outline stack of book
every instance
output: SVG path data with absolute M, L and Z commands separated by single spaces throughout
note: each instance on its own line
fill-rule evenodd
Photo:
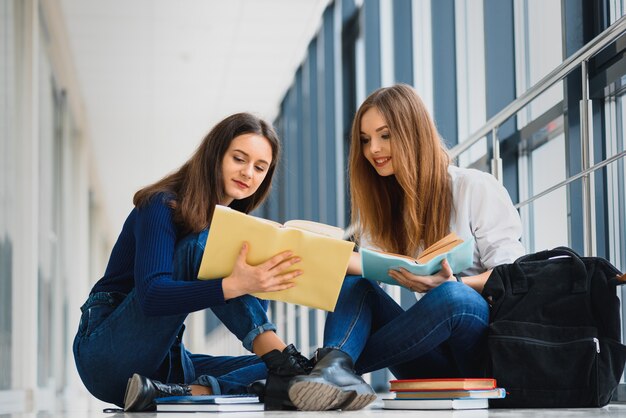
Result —
M 248 395 L 198 395 L 194 396 L 174 396 L 155 399 L 157 412 L 233 412 L 264 411 L 264 404 L 259 402 L 258 396 Z
M 420 379 L 394 380 L 390 381 L 390 391 L 395 393 L 395 399 L 383 399 L 384 409 L 478 409 L 489 408 L 488 399 L 505 398 L 505 389 L 496 387 L 496 379 L 486 378 L 442 378 L 438 379 Z

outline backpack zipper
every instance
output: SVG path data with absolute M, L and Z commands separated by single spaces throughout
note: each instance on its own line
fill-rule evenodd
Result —
M 538 344 L 550 346 L 559 346 L 576 343 L 593 341 L 597 353 L 600 353 L 600 344 L 598 338 L 595 337 L 591 338 L 587 338 L 555 343 L 537 339 L 525 337 L 505 336 L 492 336 L 492 338 L 501 339 L 515 340 L 519 340 L 531 342 Z

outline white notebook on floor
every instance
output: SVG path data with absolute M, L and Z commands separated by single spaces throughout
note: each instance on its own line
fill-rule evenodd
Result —
M 383 399 L 383 409 L 415 410 L 454 409 L 484 409 L 489 407 L 488 399 L 478 398 L 472 399 Z
M 264 408 L 264 404 L 259 402 L 258 396 L 246 395 L 199 395 L 197 396 L 175 396 L 156 399 L 157 412 L 231 412 L 262 411 Z

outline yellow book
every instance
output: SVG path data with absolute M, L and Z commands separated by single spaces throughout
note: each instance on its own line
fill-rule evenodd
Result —
M 310 221 L 293 220 L 282 224 L 249 215 L 218 205 L 214 213 L 198 275 L 198 279 L 213 279 L 227 277 L 231 272 L 244 241 L 249 243 L 247 262 L 252 265 L 258 265 L 280 252 L 290 250 L 302 259 L 289 270 L 301 269 L 304 273 L 295 279 L 296 286 L 286 290 L 274 292 L 254 293 L 255 297 L 298 304 L 330 311 L 334 310 L 347 268 L 354 244 L 342 239 L 343 232 L 341 228 Z

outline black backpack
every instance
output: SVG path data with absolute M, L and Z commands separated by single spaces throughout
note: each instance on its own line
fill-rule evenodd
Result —
M 491 407 L 601 407 L 609 402 L 621 378 L 626 360 L 626 347 L 621 344 L 620 304 L 615 287 L 623 283 L 618 279 L 621 273 L 603 258 L 581 257 L 568 247 L 558 247 L 553 250 L 540 252 L 521 257 L 513 263 L 495 267 L 481 293 L 491 306 L 485 375 L 495 378 L 499 387 L 506 388 L 507 398 L 490 400 Z

